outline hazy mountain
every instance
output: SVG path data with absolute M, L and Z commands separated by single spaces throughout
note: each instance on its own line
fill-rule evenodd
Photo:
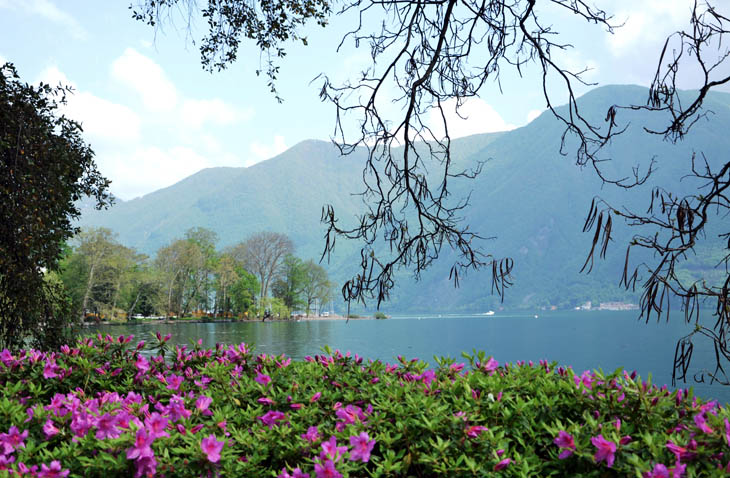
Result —
M 570 140 L 564 149 L 568 155 L 559 154 L 563 126 L 546 112 L 527 126 L 508 132 L 467 137 L 453 142 L 453 152 L 459 166 L 468 167 L 486 160 L 482 174 L 475 180 L 456 180 L 451 186 L 455 200 L 471 193 L 471 205 L 465 214 L 473 230 L 493 239 L 483 242 L 485 252 L 515 258 L 515 285 L 507 292 L 505 307 L 550 305 L 573 306 L 588 300 L 637 300 L 617 287 L 629 231 L 620 232 L 605 261 L 596 264 L 591 274 L 578 274 L 590 245 L 591 236 L 580 232 L 592 198 L 598 194 L 615 206 L 646 211 L 651 186 L 657 184 L 681 187 L 690 193 L 698 184 L 679 179 L 687 173 L 692 151 L 702 151 L 711 162 L 730 149 L 730 94 L 713 94 L 706 104 L 713 114 L 696 125 L 688 138 L 676 146 L 643 131 L 642 126 L 652 119 L 642 112 L 620 111 L 619 120 L 628 122 L 629 128 L 602 153 L 604 172 L 616 179 L 631 175 L 634 167 L 644 170 L 653 158 L 657 167 L 648 184 L 629 191 L 609 186 L 603 187 L 591 167 L 577 168 Z M 362 190 L 363 154 L 341 157 L 330 143 L 307 140 L 272 159 L 247 168 L 215 168 L 203 170 L 174 185 L 101 212 L 85 210 L 81 226 L 105 226 L 117 232 L 122 243 L 150 254 L 196 225 L 217 231 L 221 247 L 240 241 L 252 232 L 267 230 L 287 233 L 295 241 L 298 256 L 318 258 L 323 246 L 324 227 L 319 222 L 322 205 L 330 202 L 346 224 L 362 209 L 361 199 L 353 194 Z M 499 300 L 490 294 L 490 276 L 488 272 L 471 273 L 456 290 L 448 280 L 449 252 L 416 285 L 405 270 L 400 275 L 399 285 L 390 303 L 383 306 L 386 310 L 463 311 L 482 311 L 499 307 Z M 631 86 L 612 86 L 595 89 L 580 100 L 583 113 L 594 121 L 600 121 L 611 104 L 643 104 L 648 90 Z M 356 269 L 358 245 L 340 239 L 328 270 L 338 280 L 343 280 Z M 695 258 L 692 267 L 706 274 L 709 264 L 702 258 L 713 256 L 712 247 Z

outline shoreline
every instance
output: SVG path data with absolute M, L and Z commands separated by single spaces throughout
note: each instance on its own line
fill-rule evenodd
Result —
M 314 316 L 284 319 L 268 319 L 262 322 L 261 318 L 243 319 L 212 318 L 208 319 L 182 319 L 178 320 L 162 319 L 153 319 L 129 321 L 112 321 L 90 322 L 82 322 L 81 326 L 88 327 L 103 325 L 118 326 L 158 324 L 172 325 L 193 323 L 191 324 L 212 323 L 273 323 L 284 322 L 288 323 L 293 322 L 320 321 L 348 321 L 347 317 L 339 315 L 331 315 L 327 316 Z M 348 320 L 383 320 L 368 316 L 361 317 L 352 317 Z

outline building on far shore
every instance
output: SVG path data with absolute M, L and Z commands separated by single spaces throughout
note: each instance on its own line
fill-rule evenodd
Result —
M 636 310 L 639 308 L 638 305 L 632 303 L 616 302 L 603 302 L 599 304 L 598 310 L 610 310 L 614 311 L 623 310 Z

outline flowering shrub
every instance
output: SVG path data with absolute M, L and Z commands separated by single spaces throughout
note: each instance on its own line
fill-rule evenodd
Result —
M 256 355 L 246 344 L 211 348 L 170 346 L 165 336 L 150 346 L 131 344 L 132 337 L 97 336 L 48 354 L 32 350 L 0 353 L 0 473 L 12 476 L 58 477 L 73 476 L 228 476 L 293 478 L 479 476 L 635 476 L 639 477 L 720 476 L 730 471 L 730 426 L 728 409 L 693 397 L 690 390 L 669 391 L 640 381 L 635 375 L 620 371 L 607 376 L 594 372 L 578 373 L 546 362 L 502 364 L 482 353 L 465 356 L 469 366 L 440 358 L 435 369 L 420 361 L 401 358 L 393 365 L 329 350 L 296 363 L 283 356 Z

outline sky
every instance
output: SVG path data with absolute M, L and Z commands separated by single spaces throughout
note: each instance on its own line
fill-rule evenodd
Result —
M 254 74 L 261 65 L 259 52 L 248 44 L 239 53 L 239 60 L 225 71 L 211 74 L 201 68 L 198 47 L 193 42 L 206 34 L 203 21 L 194 22 L 190 31 L 180 19 L 157 30 L 131 19 L 130 0 L 0 0 L 0 63 L 13 62 L 24 82 L 72 85 L 75 91 L 63 112 L 83 125 L 85 138 L 94 150 L 100 171 L 112 181 L 111 191 L 124 201 L 169 186 L 202 169 L 221 166 L 247 167 L 272 157 L 306 139 L 329 140 L 333 134 L 335 113 L 332 105 L 319 101 L 320 80 L 315 80 L 321 73 L 342 82 L 357 73 L 369 55 L 367 46 L 357 48 L 349 43 L 337 53 L 336 48 L 344 32 L 352 28 L 352 17 L 333 17 L 328 28 L 311 27 L 305 30 L 309 46 L 291 45 L 281 67 L 278 89 L 285 102 L 280 104 L 268 90 L 265 79 Z M 693 0 L 594 0 L 623 24 L 613 35 L 558 11 L 547 11 L 546 16 L 574 47 L 562 55 L 566 65 L 591 69 L 584 78 L 599 85 L 630 84 L 649 85 L 666 35 L 687 25 Z M 487 84 L 479 98 L 470 99 L 461 112 L 468 120 L 449 114 L 449 130 L 453 137 L 511 129 L 522 126 L 539 115 L 545 106 L 538 77 L 528 71 L 522 78 L 506 73 L 500 85 Z

